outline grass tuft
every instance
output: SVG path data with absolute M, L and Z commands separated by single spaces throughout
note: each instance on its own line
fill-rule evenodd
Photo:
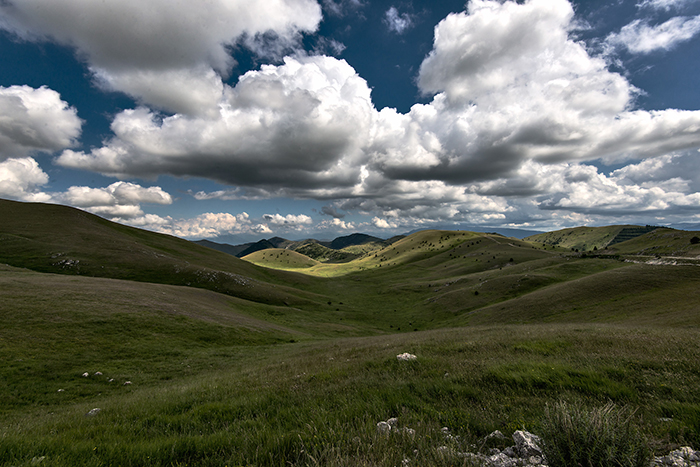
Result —
M 624 407 L 619 407 L 612 403 L 590 410 L 580 406 L 560 402 L 546 407 L 541 428 L 542 448 L 550 467 L 569 467 L 573 466 L 590 467 L 646 467 L 650 464 L 651 454 L 646 438 L 633 423 L 635 412 Z

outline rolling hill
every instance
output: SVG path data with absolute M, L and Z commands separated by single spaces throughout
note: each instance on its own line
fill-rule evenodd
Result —
M 580 227 L 533 235 L 525 238 L 525 240 L 546 245 L 552 245 L 582 251 L 590 251 L 608 247 L 637 237 L 653 231 L 659 227 L 651 226 L 616 225 L 617 226 L 595 227 Z
M 683 444 L 700 444 L 700 317 L 699 233 L 657 228 L 642 234 L 632 226 L 567 229 L 530 240 L 480 232 L 422 231 L 383 243 L 375 240 L 334 250 L 311 241 L 304 245 L 349 255 L 343 261 L 317 260 L 286 247 L 256 251 L 244 259 L 176 238 L 119 225 L 70 207 L 0 201 L 0 393 L 0 466 L 33 465 L 380 465 L 462 465 L 463 458 L 445 458 L 443 445 L 457 450 L 506 448 L 505 441 L 485 441 L 496 428 L 509 435 L 524 426 L 536 433 L 546 408 L 563 400 L 586 409 L 612 401 L 631 410 L 657 452 Z M 397 418 L 397 430 L 388 437 L 377 433 L 377 421 Z M 405 351 L 417 356 L 415 361 L 396 360 Z

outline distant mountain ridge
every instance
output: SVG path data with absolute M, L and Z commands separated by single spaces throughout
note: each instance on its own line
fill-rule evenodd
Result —
M 331 241 L 321 241 L 313 239 L 308 239 L 296 241 L 289 240 L 279 237 L 275 237 L 254 242 L 237 245 L 233 245 L 205 240 L 194 241 L 194 243 L 211 248 L 242 258 L 250 254 L 263 250 L 277 248 L 296 251 L 300 250 L 308 256 L 315 259 L 326 256 L 332 256 L 335 261 L 353 260 L 357 255 L 352 254 L 341 255 L 327 252 L 326 250 L 341 250 L 345 248 L 373 243 L 380 244 L 385 247 L 404 236 L 397 236 L 387 240 L 377 237 L 361 233 L 354 233 L 350 235 L 338 237 Z

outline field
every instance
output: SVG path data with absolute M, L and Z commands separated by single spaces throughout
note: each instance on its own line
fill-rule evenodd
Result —
M 444 455 L 443 445 L 459 451 L 484 452 L 509 442 L 484 440 L 494 429 L 509 435 L 521 428 L 538 434 L 546 408 L 561 401 L 590 410 L 610 402 L 634 412 L 634 421 L 657 454 L 685 444 L 700 448 L 700 294 L 691 233 L 656 231 L 585 256 L 560 246 L 471 232 L 422 231 L 388 245 L 355 252 L 356 260 L 325 264 L 286 250 L 261 250 L 245 261 L 174 238 L 126 228 L 65 207 L 1 202 L 0 212 L 7 221 L 0 229 L 0 436 L 0 465 L 263 466 L 313 465 L 382 466 L 407 465 L 468 465 L 465 460 Z M 397 417 L 399 428 L 386 437 L 377 431 L 377 422 Z M 416 355 L 414 362 L 396 359 L 404 351 Z

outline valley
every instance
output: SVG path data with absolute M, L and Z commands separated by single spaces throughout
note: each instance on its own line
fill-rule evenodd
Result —
M 592 409 L 610 402 L 633 411 L 656 454 L 687 444 L 700 448 L 700 333 L 700 279 L 698 233 L 661 228 L 633 230 L 632 226 L 584 227 L 519 239 L 491 233 L 427 230 L 392 239 L 360 238 L 355 244 L 276 243 L 239 257 L 196 243 L 120 225 L 69 207 L 0 201 L 0 361 L 0 465 L 270 465 L 402 465 L 468 465 L 437 450 L 446 444 L 459 451 L 506 446 L 482 441 L 496 429 L 509 436 L 521 428 L 537 433 L 546 407 L 561 401 Z M 376 423 L 394 417 L 417 433 L 414 437 L 380 435 Z M 395 358 L 406 351 L 418 358 L 405 363 Z M 456 436 L 447 441 L 441 431 L 445 426 Z

